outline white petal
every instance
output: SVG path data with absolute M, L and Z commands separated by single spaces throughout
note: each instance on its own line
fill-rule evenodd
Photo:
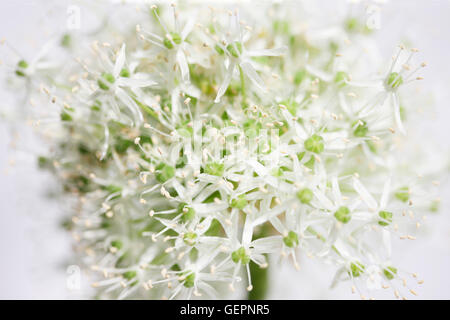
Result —
M 126 46 L 125 43 L 123 43 L 119 53 L 117 56 L 113 71 L 113 74 L 114 78 L 117 78 L 123 67 L 125 62 L 125 50 Z
M 176 56 L 177 62 L 180 68 L 182 78 L 184 82 L 188 82 L 189 80 L 189 70 L 188 65 L 185 54 L 184 54 L 183 50 L 178 50 Z
M 406 135 L 406 132 L 401 120 L 400 107 L 400 105 L 398 99 L 398 95 L 396 94 L 391 94 L 391 101 L 393 102 L 394 114 L 396 124 L 399 130 L 402 134 Z
M 122 87 L 139 88 L 147 87 L 152 86 L 157 84 L 155 81 L 151 80 L 131 78 L 126 78 L 122 77 L 122 78 L 117 79 L 117 85 Z
M 383 191 L 380 202 L 380 208 L 384 209 L 386 206 L 389 199 L 389 195 L 391 182 L 391 177 L 389 177 L 386 181 L 383 188 Z
M 134 117 L 135 124 L 136 126 L 140 125 L 143 121 L 143 116 L 138 106 L 134 100 L 124 91 L 122 89 L 118 88 L 117 90 L 116 88 L 116 94 L 119 99 L 123 102 L 125 106 L 127 106 L 132 113 Z
M 341 203 L 342 201 L 342 197 L 339 186 L 338 180 L 336 176 L 332 178 L 332 190 L 334 198 L 336 203 Z
M 265 255 L 261 254 L 257 254 L 252 252 L 251 256 L 251 260 L 252 260 L 258 264 L 261 265 L 266 265 L 267 263 L 267 259 Z M 280 247 L 277 251 L 279 252 L 281 248 Z
M 242 243 L 244 246 L 250 243 L 253 235 L 253 227 L 250 215 L 247 215 L 246 218 L 245 222 L 244 227 L 242 238 Z
M 292 205 L 292 201 L 286 201 L 281 204 L 276 206 L 268 211 L 267 211 L 262 215 L 257 218 L 253 221 L 253 227 L 255 227 L 263 223 L 280 214 L 286 210 L 286 208 Z
M 185 189 L 177 179 L 172 179 L 171 184 L 173 186 L 177 193 L 180 198 L 183 199 L 185 196 Z
M 203 291 L 207 294 L 208 298 L 213 299 L 218 299 L 218 294 L 216 290 L 210 285 L 204 282 L 200 281 L 199 281 L 197 285 L 199 289 Z
M 320 205 L 324 207 L 326 209 L 332 211 L 334 207 L 330 200 L 324 195 L 322 191 L 318 190 L 317 188 L 313 188 L 313 192 L 315 197 L 317 198 L 320 203 Z
M 387 258 L 390 258 L 391 256 L 391 251 L 392 247 L 391 242 L 391 234 L 387 229 L 383 228 L 381 228 L 382 240 L 383 245 L 385 250 L 386 250 Z
M 373 212 L 365 211 L 353 211 L 352 214 L 352 220 L 368 221 L 372 221 L 374 217 L 374 213 Z
M 107 153 L 108 148 L 109 144 L 109 129 L 108 125 L 104 125 L 104 141 L 102 146 L 100 160 L 103 160 Z
M 346 268 L 342 267 L 343 268 L 338 269 L 333 278 L 332 282 L 330 286 L 330 290 L 331 289 L 335 288 L 338 283 L 340 283 L 341 280 L 341 276 L 347 271 Z
M 282 236 L 268 236 L 270 237 L 266 237 L 255 240 L 251 242 L 251 246 L 253 247 L 255 252 L 260 253 L 269 253 L 280 252 L 282 243 Z
M 378 267 L 374 266 L 369 266 L 366 271 L 369 276 L 368 277 L 366 281 L 367 287 L 370 290 L 376 290 L 381 289 L 381 280 L 380 271 Z
M 340 90 L 338 94 L 339 102 L 339 103 L 342 109 L 346 114 L 346 115 L 351 116 L 352 114 L 351 110 L 350 112 L 350 107 L 347 102 L 346 98 L 343 92 L 341 91 Z
M 191 84 L 181 84 L 180 87 L 182 91 L 193 97 L 198 98 L 200 97 L 201 93 L 201 92 L 198 88 Z
M 118 297 L 118 300 L 122 300 L 128 297 L 129 296 L 139 288 L 139 285 L 135 285 L 131 287 L 128 287 L 122 291 Z
M 180 91 L 178 87 L 174 89 L 173 88 L 171 95 L 172 113 L 172 120 L 179 118 L 179 114 L 181 109 L 181 105 L 179 100 L 180 98 Z
M 349 86 L 365 88 L 370 88 L 374 89 L 383 90 L 384 88 L 383 82 L 378 80 L 378 81 L 365 82 L 359 81 L 347 81 L 347 83 Z
M 255 57 L 262 56 L 278 56 L 282 55 L 287 51 L 287 47 L 286 46 L 282 46 L 284 47 L 269 49 L 264 49 L 252 50 L 246 51 L 246 54 L 249 56 Z
M 192 206 L 195 211 L 199 214 L 206 214 L 217 211 L 221 211 L 226 209 L 230 206 L 225 201 L 219 204 L 213 203 L 194 203 Z
M 356 192 L 360 195 L 362 199 L 367 205 L 370 209 L 376 209 L 377 207 L 377 202 L 357 178 L 353 178 L 353 186 Z
M 385 102 L 389 95 L 389 94 L 383 91 L 379 93 L 370 101 L 359 111 L 359 116 L 360 118 L 364 118 L 368 116 L 376 110 L 377 110 L 376 106 L 382 106 Z
M 274 217 L 270 219 L 270 222 L 275 229 L 280 233 L 283 234 L 286 230 L 286 229 L 279 219 L 278 217 Z
M 174 230 L 177 232 L 181 232 L 183 231 L 179 225 L 173 222 L 173 220 L 160 218 L 156 217 L 155 219 L 157 220 L 166 227 L 170 229 Z
M 198 241 L 200 243 L 209 245 L 214 246 L 219 245 L 230 246 L 231 242 L 226 238 L 209 236 L 207 237 L 200 237 Z
M 192 30 L 195 24 L 195 20 L 192 18 L 186 22 L 186 23 L 180 35 L 182 40 L 184 41 L 189 34 Z
M 311 74 L 323 81 L 328 82 L 332 80 L 332 75 L 326 73 L 321 70 L 310 65 L 307 65 L 306 68 L 307 72 Z
M 30 65 L 34 65 L 41 59 L 48 54 L 48 53 L 52 47 L 54 47 L 56 43 L 55 44 L 55 40 L 51 40 L 51 41 L 46 42 L 39 52 L 38 53 L 31 61 Z
M 253 159 L 251 159 L 247 161 L 248 165 L 260 176 L 264 177 L 270 174 L 267 168 L 259 162 Z

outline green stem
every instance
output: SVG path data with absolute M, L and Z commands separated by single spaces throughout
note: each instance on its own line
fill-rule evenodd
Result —
M 252 282 L 253 286 L 253 290 L 248 293 L 248 300 L 261 300 L 265 299 L 268 289 L 269 283 L 268 268 L 260 268 L 255 262 L 250 262 L 250 269 Z
M 154 119 L 159 120 L 158 117 L 157 113 L 154 111 L 148 106 L 144 104 L 135 98 L 133 96 L 132 98 L 141 109 Z

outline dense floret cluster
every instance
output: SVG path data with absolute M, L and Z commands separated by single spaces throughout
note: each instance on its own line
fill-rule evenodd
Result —
M 411 81 L 420 80 L 420 69 L 426 65 L 413 63 L 416 50 L 400 46 L 391 61 L 383 61 L 371 36 L 372 31 L 356 16 L 334 19 L 328 25 L 300 6 L 259 4 L 253 7 L 210 8 L 205 6 L 152 5 L 133 12 L 124 4 L 121 28 L 109 23 L 89 35 L 74 32 L 48 44 L 34 60 L 19 60 L 14 71 L 15 83 L 28 83 L 35 125 L 51 145 L 48 155 L 39 158 L 39 165 L 53 172 L 72 196 L 67 202 L 74 214 L 65 224 L 75 238 L 78 261 L 95 275 L 93 283 L 99 298 L 224 298 L 230 290 L 257 290 L 258 280 L 252 273 L 268 267 L 276 268 L 275 259 L 283 256 L 299 268 L 298 254 L 303 253 L 337 266 L 336 281 L 351 280 L 352 289 L 364 297 L 370 295 L 367 290 L 390 287 L 398 298 L 414 288 L 406 284 L 406 277 L 416 277 L 391 261 L 391 237 L 414 240 L 414 230 L 420 226 L 425 213 L 437 210 L 439 202 L 432 193 L 434 177 L 418 176 L 408 151 L 408 113 L 418 93 L 409 91 L 407 99 L 402 99 L 401 93 Z

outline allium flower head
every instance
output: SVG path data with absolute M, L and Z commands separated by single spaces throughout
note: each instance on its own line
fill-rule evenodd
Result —
M 65 51 L 66 57 L 52 62 L 61 68 L 49 70 L 40 64 L 46 53 L 30 64 L 20 60 L 12 77 L 33 79 L 29 95 L 40 102 L 42 114 L 32 110 L 41 122 L 42 133 L 51 143 L 48 156 L 38 158 L 40 165 L 52 171 L 60 180 L 69 196 L 73 216 L 65 224 L 75 238 L 77 260 L 93 273 L 93 285 L 99 298 L 209 298 L 226 297 L 230 291 L 245 289 L 251 291 L 260 283 L 251 270 L 277 267 L 277 259 L 287 260 L 300 270 L 300 253 L 336 266 L 335 282 L 346 281 L 363 297 L 370 295 L 372 289 L 391 288 L 396 296 L 404 296 L 406 289 L 415 294 L 414 287 L 407 284 L 405 278 L 413 274 L 404 271 L 391 255 L 391 238 L 412 239 L 426 212 L 434 209 L 436 202 L 432 183 L 433 175 L 418 177 L 413 174 L 415 162 L 403 163 L 398 156 L 402 152 L 398 147 L 408 140 L 408 106 L 403 104 L 402 92 L 418 75 L 425 63 L 412 67 L 414 49 L 405 57 L 407 49 L 402 45 L 391 62 L 372 58 L 377 54 L 364 48 L 377 46 L 366 27 L 357 28 L 358 18 L 343 19 L 326 26 L 309 28 L 294 14 L 281 14 L 284 5 L 239 6 L 231 10 L 193 5 L 179 7 L 175 5 L 153 5 L 123 19 L 124 26 L 107 25 L 95 34 L 83 34 Z

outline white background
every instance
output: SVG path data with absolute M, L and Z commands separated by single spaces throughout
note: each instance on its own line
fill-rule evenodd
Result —
M 33 142 L 32 134 L 21 126 L 16 149 L 10 146 L 13 139 L 11 127 L 0 120 L 0 299 L 44 299 L 51 298 L 55 299 L 78 298 L 82 297 L 79 293 L 67 291 L 65 267 L 70 263 L 71 250 L 70 237 L 57 226 L 65 206 L 51 199 L 48 195 L 52 188 L 52 178 L 37 169 L 35 157 L 39 152 L 39 145 Z M 436 141 L 448 151 L 450 132 L 449 120 L 450 116 L 450 0 L 396 0 L 384 5 L 381 14 L 381 30 L 376 34 L 386 58 L 392 53 L 392 49 L 403 39 L 410 39 L 430 64 L 423 73 L 426 79 L 422 85 L 434 94 L 437 106 L 435 117 L 424 126 Z M 447 182 L 442 191 L 443 209 L 438 216 L 430 217 L 428 231 L 414 242 L 397 242 L 394 247 L 396 258 L 408 270 L 418 272 L 425 282 L 418 291 L 422 299 L 450 299 L 450 242 L 449 187 Z M 26 0 L 21 1 L 1 0 L 0 5 L 0 38 L 6 38 L 26 57 L 30 57 L 52 32 L 65 30 L 66 7 L 76 1 Z M 345 283 L 332 290 L 328 288 L 333 275 L 333 269 L 301 256 L 302 271 L 298 272 L 288 265 L 272 267 L 272 288 L 268 299 L 341 299 L 358 298 L 350 293 L 349 284 Z M 0 88 L 0 111 L 9 101 L 4 91 Z M 326 9 L 335 4 L 334 0 L 317 2 Z M 6 59 L 5 47 L 0 47 L 0 60 Z M 7 72 L 7 61 L 3 61 L 0 73 Z M 391 293 L 380 296 L 388 299 L 393 297 Z

